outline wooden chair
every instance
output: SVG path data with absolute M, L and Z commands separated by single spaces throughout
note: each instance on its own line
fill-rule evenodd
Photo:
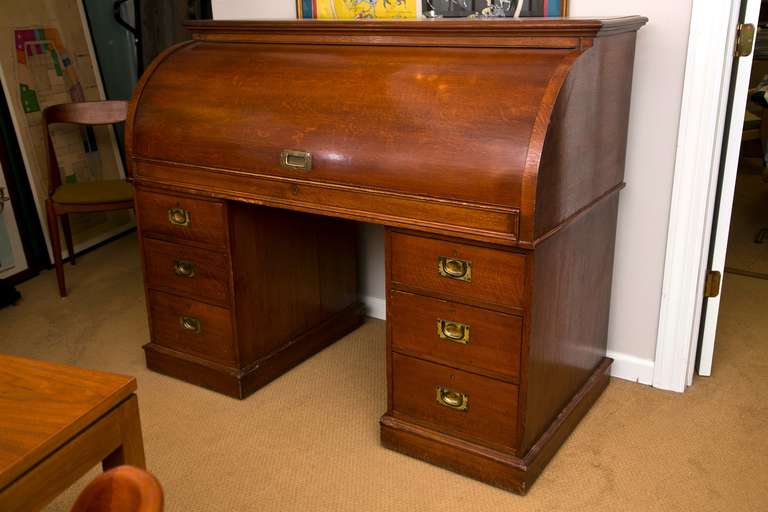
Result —
M 127 117 L 127 101 L 96 101 L 92 102 L 71 103 L 51 106 L 43 110 L 43 129 L 49 175 L 49 193 L 46 203 L 48 226 L 53 252 L 59 290 L 62 297 L 66 297 L 66 289 L 61 251 L 61 244 L 57 218 L 61 217 L 64 235 L 71 263 L 75 265 L 75 258 L 68 214 L 76 213 L 100 212 L 134 208 L 132 186 L 124 180 L 108 180 L 74 183 L 62 183 L 61 175 L 49 131 L 49 125 L 57 123 L 68 123 L 82 125 L 100 125 L 122 123 Z
M 164 507 L 162 489 L 157 479 L 148 472 L 132 466 L 120 466 L 103 473 L 94 479 L 80 494 L 70 512 L 162 512 Z

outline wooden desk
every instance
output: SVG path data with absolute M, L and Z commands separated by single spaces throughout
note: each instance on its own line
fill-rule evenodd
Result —
M 635 38 L 645 19 L 638 16 L 606 19 L 497 19 L 357 22 L 295 21 L 190 23 L 194 40 L 165 51 L 146 71 L 134 93 L 126 127 L 126 151 L 136 187 L 136 207 L 142 247 L 151 338 L 145 348 L 149 368 L 234 396 L 243 398 L 358 325 L 355 231 L 350 220 L 386 225 L 388 409 L 380 421 L 383 445 L 523 494 L 607 384 L 611 359 L 605 357 L 618 200 L 622 189 Z
M 145 463 L 137 400 L 134 394 L 136 383 L 135 378 L 0 354 L 0 509 L 4 512 L 30 512 L 43 507 L 98 463 L 106 470 L 124 464 L 145 468 Z

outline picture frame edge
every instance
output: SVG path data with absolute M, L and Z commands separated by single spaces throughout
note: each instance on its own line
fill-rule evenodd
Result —
M 304 3 L 308 0 L 296 0 L 296 5 L 297 19 L 315 19 L 313 18 L 305 18 L 303 14 L 304 8 Z M 560 17 L 567 17 L 568 15 L 569 0 L 560 0 Z M 417 0 L 420 7 L 423 2 L 423 0 Z M 419 17 L 417 13 L 417 19 Z

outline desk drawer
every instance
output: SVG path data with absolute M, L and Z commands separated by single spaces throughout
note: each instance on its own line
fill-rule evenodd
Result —
M 403 416 L 449 434 L 506 447 L 514 447 L 517 439 L 517 418 L 518 386 L 392 352 L 392 409 L 396 415 Z
M 171 294 L 155 291 L 149 291 L 149 304 L 151 324 L 150 328 L 152 342 L 185 353 L 211 359 L 227 364 L 234 364 L 236 360 L 231 314 L 228 309 L 209 305 Z
M 523 307 L 525 302 L 524 294 L 525 282 L 525 258 L 522 254 L 448 241 L 415 236 L 396 232 L 390 232 L 391 279 L 393 283 L 447 295 L 462 300 L 472 300 L 509 307 Z
M 156 234 L 183 240 L 203 243 L 225 248 L 227 239 L 226 233 L 227 229 L 225 214 L 225 204 L 221 202 L 205 200 L 184 196 L 151 192 L 138 188 L 135 201 L 142 234 Z
M 229 307 L 229 264 L 226 254 L 188 246 L 143 238 L 147 287 L 190 296 L 203 300 L 211 301 Z
M 500 377 L 517 381 L 519 374 L 522 331 L 522 318 L 474 307 L 392 290 L 389 305 L 392 349 L 404 351 L 425 359 L 473 370 L 485 370 L 496 373 Z

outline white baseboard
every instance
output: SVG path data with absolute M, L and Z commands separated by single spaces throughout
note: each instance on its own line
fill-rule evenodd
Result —
M 372 296 L 364 296 L 360 298 L 366 307 L 366 315 L 370 317 L 379 319 L 386 320 L 386 299 Z
M 651 385 L 653 381 L 654 369 L 654 361 L 641 358 L 620 352 L 608 351 L 607 356 L 614 359 L 611 369 L 611 376 L 647 385 Z
M 653 380 L 654 361 L 640 358 L 635 356 L 618 352 L 608 351 L 607 356 L 613 358 L 614 362 L 611 369 L 611 376 L 643 384 L 650 385 Z M 385 320 L 386 318 L 386 301 L 382 298 L 370 296 L 362 296 L 361 301 L 366 305 L 366 315 L 370 317 Z

